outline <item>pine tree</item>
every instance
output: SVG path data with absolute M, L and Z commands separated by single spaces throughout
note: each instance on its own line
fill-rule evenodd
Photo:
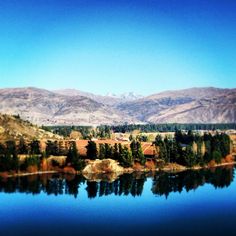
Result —
M 98 154 L 97 147 L 95 142 L 90 140 L 88 143 L 87 147 L 86 145 L 87 153 L 87 157 L 90 159 L 95 160 L 97 158 Z
M 30 144 L 30 154 L 34 154 L 32 155 L 36 154 L 40 154 L 41 153 L 40 150 L 40 145 L 38 140 L 33 140 Z
M 21 154 L 28 154 L 28 150 L 27 146 L 23 137 L 21 137 L 19 141 L 18 149 L 18 153 Z
M 75 169 L 76 170 L 81 170 L 85 165 L 84 161 L 81 159 L 78 151 L 76 146 L 76 142 L 72 142 L 69 149 L 67 156 L 66 162 L 67 164 L 70 163 Z
M 113 151 L 113 159 L 119 161 L 119 148 L 117 143 L 115 143 Z
M 121 162 L 120 164 L 124 167 L 131 167 L 133 164 L 133 158 L 131 153 L 128 148 L 129 147 L 124 146 L 126 147 L 122 148 L 122 152 L 120 154 L 121 158 Z
M 102 142 L 100 145 L 99 143 L 99 159 L 104 159 L 106 157 L 106 153 L 105 146 Z

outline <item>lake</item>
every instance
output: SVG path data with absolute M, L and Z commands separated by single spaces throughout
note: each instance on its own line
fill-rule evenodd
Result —
M 4 236 L 19 235 L 25 236 L 32 235 L 149 235 L 236 235 L 236 182 L 234 178 L 235 168 L 228 166 L 213 169 L 193 171 L 187 171 L 179 173 L 150 173 L 146 174 L 140 173 L 123 175 L 113 182 L 102 181 L 98 182 L 87 181 L 83 176 L 64 176 L 57 174 L 4 179 L 0 179 L 0 234 Z

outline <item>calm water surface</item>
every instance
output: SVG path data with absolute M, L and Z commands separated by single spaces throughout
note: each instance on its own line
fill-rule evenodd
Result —
M 111 183 L 104 181 L 98 182 L 87 181 L 81 176 L 63 176 L 55 175 L 33 176 L 4 180 L 0 180 L 0 235 L 6 236 L 15 235 L 96 235 L 220 235 L 236 235 L 236 182 L 234 178 L 235 171 L 233 167 L 225 167 L 212 170 L 188 171 L 177 174 L 158 173 L 152 174 L 128 174 L 123 176 Z

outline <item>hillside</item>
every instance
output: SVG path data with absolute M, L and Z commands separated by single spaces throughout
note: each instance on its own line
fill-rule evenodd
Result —
M 41 129 L 36 126 L 32 125 L 30 122 L 24 121 L 18 117 L 17 116 L 13 116 L 0 114 L 0 140 L 3 141 L 1 140 L 17 139 L 22 137 L 30 140 L 35 138 L 38 139 L 60 139 L 61 137 Z
M 141 121 L 156 123 L 227 123 L 236 122 L 236 89 L 201 88 L 192 88 L 190 89 L 163 92 L 156 94 L 131 102 L 120 104 L 117 108 L 127 114 L 132 116 Z
M 107 96 L 96 95 L 72 89 L 68 89 L 56 91 L 49 91 L 44 89 L 32 88 L 22 88 L 0 89 L 0 112 L 8 114 L 18 114 L 24 119 L 40 125 L 88 125 L 111 124 L 138 123 L 206 123 L 232 123 L 236 122 L 236 89 L 223 89 L 208 87 L 210 88 L 195 88 L 172 91 L 168 91 L 141 98 L 131 93 L 120 97 L 111 95 Z
M 15 88 L 11 89 L 0 89 L 0 112 L 8 114 L 19 114 L 23 119 L 28 120 L 35 124 L 54 125 L 71 125 L 75 124 L 88 125 L 106 124 L 123 123 L 125 119 L 128 123 L 137 121 L 125 115 L 120 111 L 116 110 L 109 106 L 84 96 L 69 96 L 63 95 L 42 89 L 34 88 Z

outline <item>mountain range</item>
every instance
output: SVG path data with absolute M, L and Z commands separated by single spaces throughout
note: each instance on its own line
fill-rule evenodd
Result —
M 86 125 L 138 123 L 236 123 L 236 89 L 223 89 L 210 87 L 168 91 L 163 92 L 144 97 L 132 93 L 124 94 L 120 96 L 110 94 L 103 96 L 72 89 L 57 90 L 51 91 L 43 89 L 30 87 L 26 88 L 12 88 L 0 89 L 0 113 L 9 114 L 18 114 L 24 119 L 39 125 Z

